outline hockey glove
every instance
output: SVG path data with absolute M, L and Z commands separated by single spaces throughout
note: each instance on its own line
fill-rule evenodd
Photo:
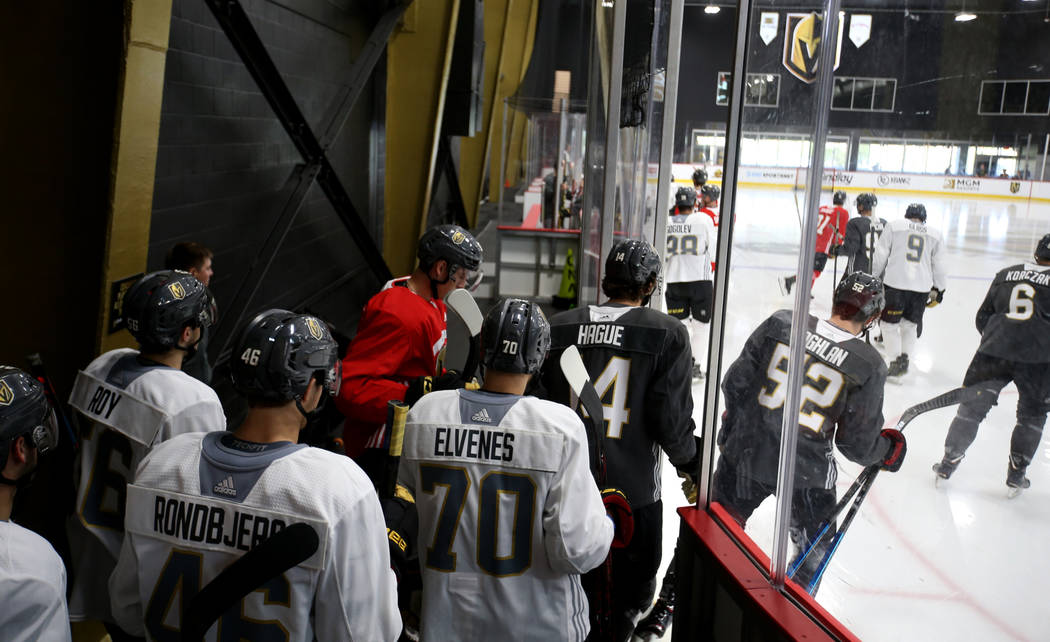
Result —
M 607 514 L 614 524 L 614 535 L 612 543 L 612 548 L 624 548 L 629 544 L 633 536 L 634 525 L 633 512 L 625 495 L 621 490 L 614 488 L 607 488 L 601 491 L 602 498 Z
M 929 292 L 926 304 L 926 308 L 932 308 L 939 304 L 943 301 L 945 290 L 934 287 Z
M 405 397 L 404 401 L 411 406 L 415 404 L 423 395 L 433 391 L 458 389 L 464 387 L 464 382 L 461 376 L 457 371 L 451 370 L 437 377 L 429 376 L 418 377 L 410 382 Z
M 700 466 L 700 460 L 703 444 L 702 437 L 698 435 L 694 435 L 695 447 L 695 454 L 692 460 L 683 466 L 676 468 L 678 476 L 683 479 L 681 486 L 688 503 L 695 504 L 697 500 L 698 475 Z
M 418 571 L 417 554 L 414 540 L 418 530 L 418 514 L 411 495 L 404 486 L 398 485 L 394 497 L 382 500 L 382 507 L 387 528 L 388 545 L 392 568 L 399 582 L 414 570 Z
M 906 454 L 907 448 L 905 437 L 899 430 L 893 429 L 885 429 L 881 431 L 881 435 L 890 441 L 890 448 L 881 463 L 881 469 L 890 472 L 896 472 L 900 470 L 902 464 Z

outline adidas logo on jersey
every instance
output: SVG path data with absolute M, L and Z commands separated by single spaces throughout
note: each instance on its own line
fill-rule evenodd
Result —
M 225 479 L 221 481 L 213 487 L 213 493 L 233 497 L 237 496 L 237 491 L 234 485 L 232 474 Z
M 471 417 L 471 421 L 482 423 L 491 423 L 492 420 L 486 408 L 482 408 Z

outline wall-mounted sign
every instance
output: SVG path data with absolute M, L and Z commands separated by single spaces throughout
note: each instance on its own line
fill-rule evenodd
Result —
M 759 36 L 767 47 L 776 37 L 779 24 L 779 13 L 773 12 L 761 12 Z
M 804 14 L 788 13 L 786 19 L 783 65 L 795 77 L 809 84 L 813 83 L 816 79 L 820 57 L 823 19 L 819 14 L 813 12 Z M 844 13 L 840 11 L 834 69 L 839 67 L 844 31 Z
M 870 39 L 872 19 L 872 15 L 859 15 L 853 14 L 850 18 L 850 23 L 849 38 L 858 49 L 862 46 Z
M 126 322 L 122 315 L 123 301 L 124 296 L 134 283 L 140 279 L 143 275 L 142 273 L 112 282 L 110 287 L 109 314 L 109 322 L 108 333 L 112 334 L 126 327 Z

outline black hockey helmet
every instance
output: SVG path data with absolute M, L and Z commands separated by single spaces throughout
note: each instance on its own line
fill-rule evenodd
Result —
M 691 209 L 695 206 L 696 198 L 696 193 L 694 189 L 688 186 L 678 187 L 675 196 L 675 206 L 679 209 Z
M 1036 247 L 1034 255 L 1036 259 L 1050 260 L 1050 234 L 1046 234 L 1041 238 Z
M 605 277 L 616 283 L 634 286 L 644 286 L 652 278 L 659 275 L 661 268 L 661 259 L 653 246 L 645 241 L 630 239 L 617 242 L 608 254 L 605 265 Z
M 908 205 L 905 215 L 905 218 L 917 219 L 921 222 L 925 223 L 927 218 L 927 214 L 925 206 L 919 203 L 913 203 Z
M 484 320 L 481 333 L 481 363 L 488 369 L 507 373 L 532 374 L 538 371 L 546 358 L 550 345 L 550 326 L 539 305 L 524 299 L 506 299 L 492 308 Z
M 695 168 L 692 174 L 692 180 L 695 186 L 701 186 L 705 184 L 708 179 L 708 174 L 704 168 Z
M 847 195 L 845 191 L 839 190 L 834 192 L 833 197 L 833 204 L 837 205 L 841 205 L 846 203 L 847 199 Z
M 134 284 L 123 297 L 122 315 L 129 330 L 141 346 L 148 349 L 167 350 L 175 346 L 184 327 L 204 327 L 212 325 L 216 316 L 215 302 L 208 288 L 190 273 L 177 270 L 164 270 L 145 275 Z
M 878 200 L 875 194 L 871 193 L 860 193 L 856 199 L 856 205 L 858 210 L 871 211 L 878 204 Z
M 869 274 L 858 271 L 845 276 L 835 289 L 833 301 L 833 313 L 841 317 L 860 322 L 867 328 L 879 317 L 885 305 L 885 294 L 883 284 L 881 280 Z
M 25 436 L 29 445 L 36 448 L 41 455 L 51 450 L 57 445 L 58 439 L 57 423 L 54 411 L 47 399 L 42 385 L 34 378 L 20 369 L 8 366 L 0 366 L 0 472 L 6 464 L 11 442 L 21 436 Z M 4 479 L 9 483 L 13 481 Z
M 480 245 L 470 232 L 457 225 L 445 224 L 430 228 L 420 237 L 417 254 L 420 264 L 424 269 L 428 268 L 438 260 L 445 259 L 449 264 L 451 274 L 453 266 L 463 267 L 469 271 L 476 271 L 480 266 L 484 255 Z
M 312 377 L 317 376 L 330 396 L 337 395 L 341 382 L 341 364 L 339 360 L 337 344 L 325 323 L 318 318 L 281 309 L 270 309 L 259 314 L 242 330 L 231 359 L 231 375 L 236 389 L 247 397 L 275 403 L 301 400 Z
M 701 194 L 706 197 L 714 201 L 718 201 L 720 197 L 720 188 L 715 185 L 705 184 L 701 189 Z

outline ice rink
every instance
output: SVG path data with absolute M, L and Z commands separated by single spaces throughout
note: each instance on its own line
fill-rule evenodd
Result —
M 1014 499 L 1007 499 L 1005 481 L 1010 437 L 1018 394 L 1012 384 L 1006 387 L 953 478 L 936 488 L 931 465 L 943 455 L 943 441 L 956 408 L 943 409 L 920 416 L 907 427 L 908 454 L 900 473 L 881 473 L 826 573 L 817 600 L 862 640 L 1047 640 L 1050 615 L 1043 602 L 1050 585 L 1050 440 L 1045 434 L 1028 474 L 1033 486 Z M 1011 265 L 1031 261 L 1036 241 L 1050 231 L 1050 203 L 880 193 L 876 215 L 889 220 L 901 218 L 909 202 L 922 202 L 928 210 L 928 224 L 943 232 L 950 273 L 944 303 L 926 311 L 923 334 L 901 385 L 886 384 L 885 421 L 890 427 L 905 408 L 958 386 L 980 340 L 973 318 L 996 271 Z M 732 363 L 750 332 L 773 311 L 791 306 L 794 298 L 781 295 L 776 278 L 795 271 L 800 230 L 795 197 L 791 190 L 742 189 L 734 237 L 723 368 Z M 663 470 L 665 511 L 663 568 L 669 565 L 679 524 L 675 508 L 684 502 L 673 468 L 666 462 Z M 774 504 L 771 497 L 751 516 L 746 531 L 767 553 L 771 550 Z M 826 319 L 832 301 L 834 263 L 830 262 L 815 286 L 812 313 Z M 861 470 L 839 455 L 839 495 Z M 704 382 L 694 386 L 696 424 L 702 423 Z M 857 190 L 848 191 L 851 217 Z M 798 208 L 803 206 L 804 193 L 798 193 Z

